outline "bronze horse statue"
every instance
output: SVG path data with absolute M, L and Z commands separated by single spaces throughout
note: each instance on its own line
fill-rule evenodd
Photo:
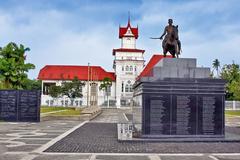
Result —
M 178 26 L 173 26 L 173 28 L 172 32 L 168 33 L 169 34 L 165 36 L 163 42 L 162 40 L 162 45 L 164 57 L 166 57 L 167 52 L 169 52 L 173 57 L 173 58 L 177 57 L 178 58 L 180 54 L 181 48 L 181 43 L 178 37 Z
M 163 53 L 165 58 L 167 53 L 168 51 L 172 56 L 173 58 L 177 57 L 178 59 L 181 49 L 181 43 L 178 36 L 178 25 L 176 26 L 172 25 L 173 21 L 174 20 L 170 19 L 168 21 L 169 25 L 165 27 L 165 28 L 164 32 L 160 38 L 151 38 L 154 39 L 163 39 L 162 43 Z M 163 38 L 164 35 L 164 40 Z

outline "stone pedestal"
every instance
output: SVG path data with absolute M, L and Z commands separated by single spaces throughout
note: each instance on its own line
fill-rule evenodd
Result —
M 153 76 L 149 77 L 143 77 L 137 81 L 134 87 L 133 123 L 142 124 L 135 130 L 141 130 L 142 137 L 161 137 L 224 137 L 224 125 L 225 89 L 225 81 L 220 79 L 212 79 L 210 76 L 210 68 L 196 67 L 196 59 L 183 59 L 163 58 L 153 69 Z

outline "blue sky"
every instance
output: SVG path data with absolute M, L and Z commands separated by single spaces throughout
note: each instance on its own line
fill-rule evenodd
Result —
M 125 0 L 41 0 L 0 0 L 0 46 L 3 46 L 12 41 L 23 44 L 31 49 L 27 54 L 27 61 L 36 64 L 36 69 L 29 72 L 29 78 L 36 78 L 40 69 L 47 64 L 87 65 L 88 61 L 92 65 L 99 65 L 109 71 L 112 71 L 112 61 L 113 63 L 112 48 L 120 48 L 120 41 L 118 38 L 118 25 L 125 26 L 128 18 L 128 10 L 131 14 L 131 22 L 133 26 L 139 26 L 139 38 L 137 42 L 137 48 L 141 49 L 145 49 L 145 58 L 146 64 L 153 54 L 162 52 L 160 41 L 149 39 L 149 37 L 159 37 L 167 23 L 167 18 L 173 18 L 174 24 L 179 25 L 179 34 L 183 50 L 181 57 L 188 58 L 197 58 L 199 66 L 211 67 L 214 59 L 218 58 L 222 65 L 234 62 L 240 64 L 240 4 L 238 0 L 201 0 L 197 1 L 177 0 L 145 0 L 141 1 L 133 0 L 129 1 Z

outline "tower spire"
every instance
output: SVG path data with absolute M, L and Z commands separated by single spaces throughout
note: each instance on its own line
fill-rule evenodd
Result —
M 128 26 L 130 26 L 130 11 L 128 11 Z

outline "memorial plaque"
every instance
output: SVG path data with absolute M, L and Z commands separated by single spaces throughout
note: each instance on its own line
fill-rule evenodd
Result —
M 4 91 L 0 92 L 0 119 L 8 121 L 16 121 L 17 119 L 17 106 L 16 108 L 17 100 L 17 91 L 11 90 L 7 91 Z
M 224 119 L 223 115 L 224 113 L 224 100 L 223 102 L 224 97 L 223 96 L 209 95 L 200 95 L 198 101 L 198 134 L 208 135 L 223 134 L 224 132 L 224 125 L 223 127 L 224 121 L 223 123 Z
M 172 102 L 172 110 L 171 114 L 172 114 L 171 134 L 174 135 L 189 135 L 196 134 L 196 127 L 197 113 L 196 96 L 190 95 L 173 95 Z
M 193 80 L 181 79 L 181 82 L 175 80 L 168 79 L 168 81 L 162 81 L 154 83 L 150 83 L 142 84 L 142 89 L 143 93 L 138 95 L 142 97 L 142 134 L 147 137 L 151 136 L 156 137 L 168 137 L 166 136 L 175 137 L 194 137 L 192 136 L 201 137 L 220 137 L 224 136 L 224 107 L 225 103 L 224 92 L 224 82 L 221 80 L 218 81 L 214 80 L 213 81 L 200 79 L 201 80 Z
M 39 122 L 40 120 L 40 91 L 36 91 L 18 90 L 1 90 L 0 93 L 0 119 L 6 121 L 24 121 L 29 122 L 27 121 L 34 122 Z
M 151 96 L 150 99 L 150 134 L 170 134 L 170 110 L 169 106 L 170 100 L 170 96 L 168 95 L 162 95 L 158 96 Z
M 37 116 L 39 112 L 39 107 L 36 106 L 39 106 L 39 92 L 29 91 L 23 91 L 19 93 L 19 119 L 22 121 L 39 121 L 39 116 Z

